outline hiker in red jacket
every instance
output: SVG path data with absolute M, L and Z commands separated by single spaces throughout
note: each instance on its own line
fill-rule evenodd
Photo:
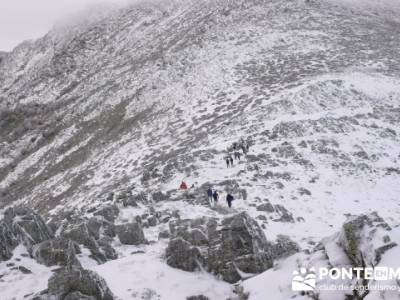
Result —
M 182 182 L 180 186 L 180 189 L 183 190 L 187 190 L 188 188 L 187 184 L 183 181 Z

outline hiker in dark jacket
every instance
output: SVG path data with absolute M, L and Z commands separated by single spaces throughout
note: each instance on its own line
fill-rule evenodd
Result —
M 229 157 L 225 157 L 227 158 L 224 160 L 226 160 L 226 164 L 229 169 L 230 164 L 230 160 Z
M 211 204 L 212 204 L 213 198 L 213 192 L 210 186 L 207 191 L 208 200 L 210 203 Z
M 228 203 L 228 207 L 231 208 L 232 204 L 232 202 L 234 199 L 234 198 L 229 192 L 226 197 L 227 203 Z
M 213 196 L 214 202 L 215 203 L 217 203 L 219 199 L 219 195 L 217 191 L 215 190 L 212 196 Z
M 231 167 L 232 165 L 233 167 L 233 159 L 230 155 L 229 159 Z

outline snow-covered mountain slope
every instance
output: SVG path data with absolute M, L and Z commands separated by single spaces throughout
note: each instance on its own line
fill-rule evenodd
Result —
M 121 208 L 118 223 L 128 222 L 152 208 L 158 211 L 178 211 L 181 218 L 214 217 L 219 219 L 244 210 L 261 225 L 268 240 L 273 241 L 281 234 L 287 235 L 304 250 L 312 251 L 316 243 L 340 230 L 348 215 L 368 214 L 376 210 L 391 227 L 399 225 L 400 161 L 399 121 L 400 117 L 400 23 L 395 9 L 374 14 L 364 9 L 356 10 L 344 0 L 314 1 L 251 0 L 213 1 L 174 0 L 170 1 L 148 1 L 99 13 L 75 23 L 55 28 L 40 40 L 24 43 L 0 59 L 0 204 L 2 208 L 18 204 L 27 205 L 48 218 L 60 220 L 65 214 L 87 215 L 103 205 L 133 197 L 137 200 L 139 208 Z M 127 272 L 124 264 L 131 264 L 134 271 L 157 255 L 162 265 L 165 245 L 157 241 L 158 232 L 166 229 L 165 224 L 148 230 L 156 245 L 147 247 L 139 261 L 133 262 L 121 244 L 114 245 L 121 259 L 98 266 L 90 261 L 82 264 L 100 273 L 122 299 L 129 299 L 127 285 L 139 283 L 113 281 L 113 272 Z M 225 159 L 229 147 L 243 138 L 251 145 L 249 154 L 231 168 L 226 168 Z M 228 209 L 224 201 L 212 209 L 204 196 L 209 185 L 220 191 L 222 201 L 228 191 L 235 195 L 234 209 Z M 218 300 L 227 288 L 226 283 L 213 283 L 217 293 L 207 295 Z M 195 281 L 206 282 L 209 274 L 195 275 L 187 275 L 188 285 Z M 195 187 L 186 194 L 178 190 L 182 180 Z M 168 300 L 169 287 L 162 287 L 157 293 Z M 182 289 L 179 298 L 201 291 Z M 143 282 L 154 280 L 153 274 L 143 273 Z M 175 270 L 166 269 L 164 273 L 179 277 Z

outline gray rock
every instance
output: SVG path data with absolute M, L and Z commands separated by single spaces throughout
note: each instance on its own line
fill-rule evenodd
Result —
M 25 274 L 32 274 L 32 271 L 23 266 L 17 266 L 12 268 L 10 269 L 12 270 L 18 270 L 22 273 Z
M 53 238 L 53 233 L 40 216 L 30 209 L 25 207 L 14 207 L 12 208 L 8 208 L 4 213 L 4 218 L 0 222 L 0 230 L 2 237 L 0 240 L 0 260 L 7 260 L 11 258 L 13 250 L 21 242 L 25 245 L 31 254 L 33 250 L 33 246 L 49 239 Z
M 49 299 L 66 299 L 66 297 L 71 297 L 68 299 L 83 299 L 79 298 L 75 298 L 79 295 L 87 298 L 83 298 L 84 299 L 109 300 L 114 300 L 114 297 L 103 278 L 96 274 L 95 272 L 79 268 L 73 269 L 64 269 L 54 274 L 48 281 L 48 293 Z
M 388 231 L 391 230 L 390 226 L 375 212 L 369 215 L 351 216 L 349 221 L 343 224 L 342 231 L 339 238 L 339 244 L 344 250 L 354 267 L 364 267 L 365 264 L 370 265 L 374 265 L 378 264 L 383 254 L 397 244 L 391 243 L 383 246 L 377 249 L 372 248 L 372 244 L 368 240 L 372 240 L 378 228 Z
M 169 244 L 166 250 L 166 254 L 167 264 L 172 267 L 187 271 L 193 271 L 199 269 L 199 265 L 203 260 L 203 259 L 198 248 L 193 246 L 188 242 L 180 238 L 175 238 L 169 242 Z
M 100 234 L 98 224 L 93 225 L 93 219 L 90 219 L 90 221 L 84 220 L 80 220 L 75 224 L 70 224 L 62 230 L 61 235 L 62 238 L 72 240 L 81 245 L 83 245 L 88 248 L 91 252 L 91 257 L 100 263 L 104 263 L 106 261 L 110 259 L 115 259 L 117 255 L 114 249 L 107 242 L 107 238 L 103 237 L 100 237 Z M 110 229 L 106 226 L 105 232 Z
M 98 215 L 102 216 L 107 220 L 110 222 L 114 222 L 118 216 L 119 214 L 119 210 L 117 206 L 115 205 L 111 205 L 104 207 L 94 213 L 95 216 Z
M 149 225 L 150 226 L 152 227 L 157 225 L 157 221 L 158 221 L 156 217 L 154 216 L 149 216 L 151 217 L 147 218 L 147 221 Z
M 70 266 L 74 265 L 81 266 L 78 260 L 76 257 L 76 253 L 79 252 L 79 246 L 72 241 L 73 240 L 58 238 L 48 240 L 36 246 L 33 252 L 33 256 L 38 262 L 47 266 L 52 266 L 56 265 L 65 266 Z
M 290 256 L 300 251 L 300 248 L 298 244 L 290 239 L 288 236 L 282 235 L 278 235 L 276 242 L 272 247 L 271 249 L 271 253 L 274 259 Z
M 241 271 L 245 273 L 259 273 L 272 266 L 274 250 L 271 243 L 267 242 L 263 232 L 256 222 L 245 213 L 241 213 L 223 220 L 220 227 L 216 219 L 212 219 L 201 218 L 193 220 L 174 220 L 169 223 L 172 238 L 167 249 L 167 262 L 170 266 L 189 271 L 195 270 L 200 264 L 209 271 L 221 276 L 224 280 L 232 283 L 241 279 L 240 275 Z
M 208 262 L 208 269 L 216 274 L 220 274 L 225 281 L 232 283 L 236 282 L 242 278 L 239 274 L 239 270 L 246 273 L 251 273 L 255 274 L 260 273 L 271 267 L 273 263 L 273 259 L 271 251 L 271 244 L 267 241 L 263 232 L 256 222 L 246 213 L 242 213 L 227 218 L 222 221 L 222 228 L 209 237 L 210 243 Z
M 186 232 L 182 235 L 183 238 L 191 244 L 195 246 L 209 245 L 208 244 L 208 239 L 205 233 L 199 229 L 197 227 Z
M 185 299 L 187 300 L 209 300 L 209 298 L 203 295 L 197 295 L 195 296 L 190 296 Z
M 263 215 L 259 215 L 258 214 L 257 219 L 263 221 L 267 221 L 267 217 Z
M 152 197 L 153 201 L 158 202 L 169 200 L 169 198 L 168 194 L 165 194 L 161 192 L 156 192 L 152 194 Z
M 311 196 L 312 193 L 307 189 L 305 188 L 299 188 L 298 191 L 300 195 L 306 195 Z
M 130 223 L 116 226 L 116 232 L 119 239 L 122 244 L 133 245 L 137 245 L 147 243 L 147 242 L 144 235 L 142 227 L 139 223 L 135 222 L 136 223 Z
M 279 219 L 275 219 L 274 221 L 281 222 L 285 222 L 294 223 L 295 221 L 293 216 L 284 206 L 277 204 L 279 205 L 274 205 L 274 208 L 277 213 L 280 214 L 280 218 Z
M 161 231 L 158 236 L 159 241 L 161 239 L 166 239 L 170 237 L 169 231 L 167 230 L 163 230 L 165 231 Z
M 256 207 L 257 211 L 262 211 L 269 212 L 271 213 L 275 211 L 273 206 L 267 199 L 266 202 L 262 204 L 261 204 Z

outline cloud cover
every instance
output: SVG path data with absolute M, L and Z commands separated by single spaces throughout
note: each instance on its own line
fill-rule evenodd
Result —
M 122 4 L 129 2 L 129 0 L 0 0 L 0 51 L 10 51 L 16 46 L 24 40 L 38 38 L 48 32 L 54 24 L 93 5 L 101 3 Z

